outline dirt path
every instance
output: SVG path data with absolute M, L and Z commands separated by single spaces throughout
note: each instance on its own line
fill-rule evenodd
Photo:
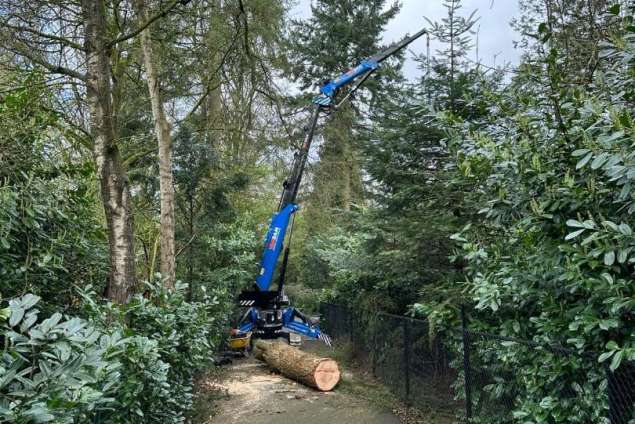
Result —
M 379 406 L 380 402 L 374 402 L 369 398 L 353 394 L 347 388 L 355 377 L 345 372 L 342 380 L 333 392 L 324 393 L 313 390 L 272 372 L 263 364 L 251 358 L 235 360 L 228 368 L 219 382 L 203 382 L 210 386 L 208 390 L 215 390 L 220 393 L 220 400 L 215 400 L 216 408 L 214 416 L 198 422 L 206 424 L 230 424 L 235 423 L 266 424 L 272 423 L 281 424 L 353 424 L 357 423 L 380 424 L 400 424 L 400 419 L 387 409 Z

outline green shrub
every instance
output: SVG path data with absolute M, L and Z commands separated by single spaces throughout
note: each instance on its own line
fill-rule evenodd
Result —
M 127 305 L 121 306 L 110 303 L 100 304 L 92 302 L 90 314 L 103 326 L 113 326 L 112 317 L 117 316 L 116 322 L 124 334 L 134 334 L 138 337 L 134 345 L 128 345 L 128 349 L 122 361 L 127 377 L 124 389 L 128 401 L 123 403 L 117 414 L 119 419 L 135 415 L 141 418 L 130 422 L 152 422 L 163 423 L 183 421 L 185 412 L 191 407 L 193 379 L 196 372 L 210 363 L 214 346 L 218 343 L 224 322 L 215 318 L 214 314 L 217 303 L 214 299 L 203 298 L 204 302 L 185 302 L 186 286 L 178 282 L 175 290 L 168 290 L 159 284 L 145 283 L 146 293 L 135 296 Z
M 207 299 L 203 302 L 185 302 L 185 286 L 180 284 L 171 292 L 156 284 L 146 283 L 146 293 L 135 296 L 127 305 L 117 305 L 110 302 L 98 302 L 93 292 L 81 292 L 87 318 L 68 317 L 57 313 L 41 321 L 37 307 L 40 297 L 30 294 L 9 301 L 9 307 L 0 311 L 1 326 L 0 337 L 5 342 L 0 362 L 0 422 L 36 423 L 41 422 L 71 423 L 95 420 L 101 423 L 184 423 L 186 412 L 191 408 L 193 379 L 196 372 L 209 364 L 213 349 L 219 338 L 225 321 L 214 318 L 222 313 L 214 300 Z
M 635 295 L 632 266 L 635 261 L 635 238 L 632 227 L 635 170 L 632 153 L 635 116 L 632 102 L 623 94 L 633 90 L 635 38 L 632 33 L 626 33 L 603 46 L 600 66 L 604 70 L 587 89 L 562 89 L 555 100 L 549 96 L 537 95 L 536 76 L 523 71 L 516 76 L 481 129 L 460 131 L 453 140 L 463 178 L 479 188 L 473 197 L 482 220 L 452 237 L 458 242 L 457 259 L 465 265 L 466 278 L 457 284 L 471 296 L 476 310 L 471 317 L 471 329 L 531 340 L 542 345 L 561 345 L 599 360 L 583 361 L 576 354 L 555 356 L 518 346 L 476 345 L 471 360 L 491 368 L 492 375 L 508 375 L 510 381 L 495 381 L 478 394 L 496 406 L 510 387 L 515 389 L 513 415 L 518 422 L 606 423 L 608 405 L 603 362 L 614 370 L 635 358 L 635 332 L 632 317 Z M 561 102 L 564 127 L 555 121 L 545 120 L 544 110 L 549 110 L 553 101 Z M 544 65 L 550 69 L 549 82 L 558 81 L 558 51 L 552 50 Z M 510 418 L 493 414 L 484 414 L 482 423 L 508 423 Z M 450 307 L 440 303 L 436 317 L 452 319 Z
M 11 301 L 0 333 L 5 343 L 0 362 L 0 420 L 6 422 L 36 423 L 56 421 L 60 423 L 81 422 L 98 413 L 115 406 L 115 399 L 121 378 L 121 365 L 118 359 L 127 341 L 119 332 L 104 334 L 84 320 L 77 318 L 63 318 L 59 312 L 40 322 L 36 305 L 40 299 L 36 296 L 29 294 Z
M 3 83 L 11 81 L 16 90 L 4 90 L 0 98 L 0 291 L 7 299 L 32 292 L 42 298 L 38 305 L 43 312 L 51 313 L 75 305 L 72 290 L 73 286 L 99 285 L 106 281 L 108 264 L 107 243 L 98 200 L 98 190 L 91 157 L 71 148 L 67 139 L 61 134 L 59 118 L 52 110 L 51 98 L 45 89 L 44 77 L 34 73 L 24 74 L 3 73 Z

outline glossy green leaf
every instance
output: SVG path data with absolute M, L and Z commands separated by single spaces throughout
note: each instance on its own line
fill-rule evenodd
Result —
M 576 157 L 588 154 L 591 151 L 588 149 L 579 149 L 572 152 L 572 156 Z
M 625 223 L 621 223 L 618 227 L 620 232 L 624 235 L 627 236 L 632 236 L 632 231 L 631 227 L 627 224 Z
M 40 297 L 29 293 L 22 297 L 20 300 L 21 307 L 27 310 L 31 308 L 37 304 L 40 300 Z
M 584 232 L 585 230 L 586 229 L 582 228 L 566 235 L 565 240 L 569 240 L 575 238 Z
M 24 316 L 26 310 L 21 307 L 21 306 L 16 303 L 10 306 L 11 311 L 11 315 L 9 319 L 9 326 L 13 327 L 20 323 L 20 322 Z
M 595 169 L 594 170 L 599 168 L 606 162 L 608 158 L 608 154 L 604 153 L 602 153 L 595 158 L 591 164 L 591 169 Z
M 624 352 L 623 350 L 619 350 L 614 353 L 614 354 L 611 361 L 610 368 L 613 372 L 614 371 L 619 368 L 620 364 L 621 364 Z
M 614 350 L 610 350 L 612 351 L 602 353 L 599 357 L 597 361 L 601 363 L 604 362 L 610 358 L 611 357 L 612 357 L 615 352 Z
M 584 167 L 591 159 L 593 156 L 593 152 L 589 153 L 580 160 L 578 161 L 576 165 L 576 169 L 580 169 Z
M 4 308 L 0 309 L 0 320 L 5 320 L 10 317 L 11 313 L 11 308 L 7 307 L 8 308 Z

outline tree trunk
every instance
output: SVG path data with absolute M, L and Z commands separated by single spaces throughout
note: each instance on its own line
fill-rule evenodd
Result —
M 129 182 L 123 166 L 116 142 L 116 135 L 113 120 L 111 74 L 109 59 L 110 50 L 107 45 L 106 11 L 103 0 L 82 0 L 82 11 L 84 22 L 87 76 L 86 74 L 87 101 L 90 112 L 90 130 L 93 140 L 93 152 L 99 180 L 107 225 L 111 269 L 106 295 L 111 300 L 124 303 L 128 300 L 130 289 L 135 284 L 135 267 L 133 223 Z
M 143 60 L 146 71 L 146 76 L 158 144 L 160 195 L 160 271 L 167 287 L 174 287 L 175 277 L 175 238 L 174 215 L 174 193 L 172 169 L 172 151 L 170 131 L 170 126 L 166 118 L 160 89 L 160 85 L 154 57 L 150 28 L 150 26 L 141 32 L 141 43 Z M 148 21 L 150 17 L 144 0 L 137 0 L 136 4 L 138 16 L 142 22 Z
M 267 363 L 270 367 L 279 371 L 285 376 L 321 391 L 330 391 L 336 386 L 340 378 L 340 372 L 337 362 L 329 358 L 322 358 L 300 350 L 296 348 L 280 342 L 270 342 L 262 340 L 258 340 L 255 345 L 254 355 L 259 359 Z
M 455 15 L 457 4 L 453 1 L 451 4 L 449 11 L 450 27 L 450 83 L 449 90 L 450 104 L 450 108 L 452 112 L 456 112 L 455 103 L 455 60 L 456 60 L 454 44 L 456 35 L 455 30 Z
M 193 298 L 194 289 L 193 286 L 193 268 L 194 254 L 193 243 L 190 243 L 188 247 L 188 295 L 187 300 L 192 302 Z M 194 199 L 194 195 L 188 188 L 188 218 L 189 240 L 193 240 L 194 234 L 194 207 L 193 203 Z
M 208 141 L 212 145 L 217 146 L 220 144 L 218 138 L 221 133 L 220 128 L 223 128 L 222 116 L 221 81 L 221 71 L 210 77 L 210 86 L 213 87 L 207 97 L 205 103 L 205 119 Z M 211 69 L 217 69 L 220 65 L 221 58 L 220 51 L 213 52 L 213 57 Z

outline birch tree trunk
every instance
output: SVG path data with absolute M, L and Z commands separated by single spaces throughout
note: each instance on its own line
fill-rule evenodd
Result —
M 135 267 L 133 221 L 129 183 L 116 142 L 116 135 L 113 119 L 111 72 L 109 57 L 110 48 L 107 43 L 106 12 L 103 0 L 82 0 L 81 4 L 84 23 L 86 62 L 87 71 L 86 78 L 87 100 L 90 113 L 90 130 L 93 140 L 93 152 L 99 180 L 107 225 L 111 269 L 106 295 L 110 299 L 117 302 L 124 303 L 128 300 L 131 288 L 135 282 Z
M 160 270 L 166 286 L 173 287 L 175 280 L 175 239 L 174 216 L 174 193 L 172 169 L 172 150 L 169 124 L 166 118 L 160 88 L 160 84 L 156 67 L 152 44 L 150 26 L 141 32 L 141 44 L 143 60 L 146 71 L 146 76 L 158 146 L 160 194 Z M 144 0 L 137 0 L 135 3 L 140 21 L 146 22 L 150 19 Z

